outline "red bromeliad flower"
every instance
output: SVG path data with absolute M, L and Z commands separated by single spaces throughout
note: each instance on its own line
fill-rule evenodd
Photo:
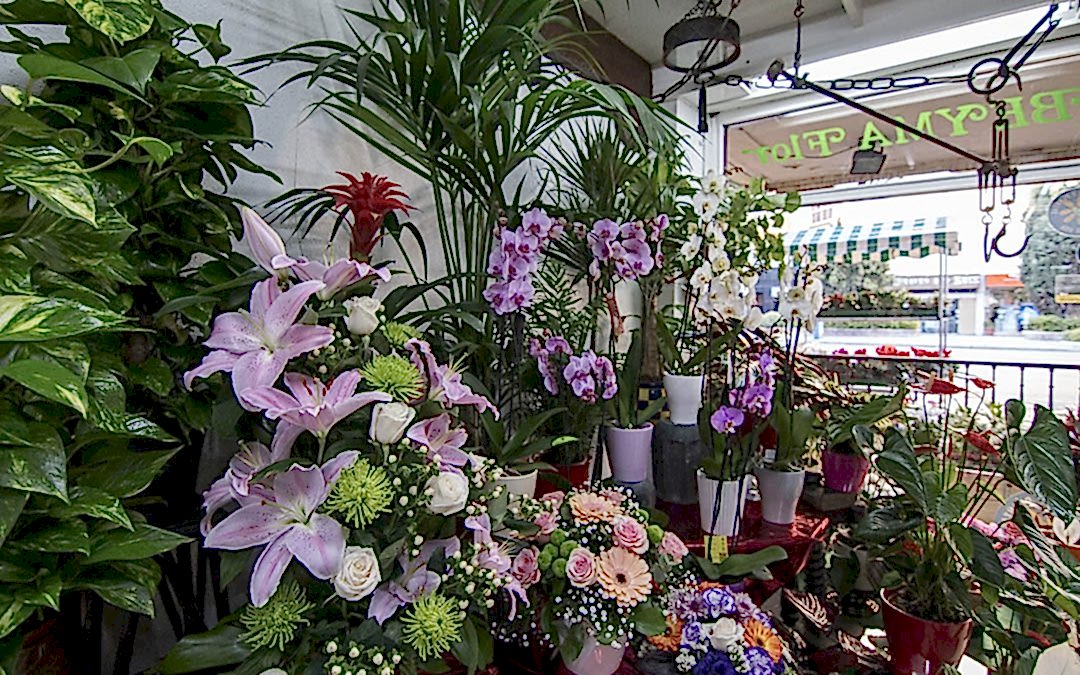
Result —
M 350 173 L 337 172 L 347 180 L 348 184 L 327 186 L 322 189 L 333 196 L 336 210 L 347 209 L 352 217 L 349 255 L 353 258 L 364 263 L 370 259 L 373 248 L 382 236 L 383 219 L 390 212 L 396 210 L 404 214 L 414 208 L 402 200 L 408 200 L 408 195 L 398 188 L 402 187 L 385 177 L 363 171 L 359 180 Z

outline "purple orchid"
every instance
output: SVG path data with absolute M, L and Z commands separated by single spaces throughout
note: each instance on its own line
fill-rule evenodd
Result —
M 760 417 L 765 417 L 770 414 L 772 407 L 772 400 L 774 393 L 773 387 L 768 384 L 759 382 L 748 386 L 744 389 L 739 400 L 739 404 L 745 411 Z
M 328 266 L 322 263 L 311 261 L 305 258 L 299 258 L 294 264 L 292 268 L 298 278 L 302 281 L 316 280 L 321 281 L 326 285 L 316 294 L 322 300 L 329 300 L 340 291 L 353 285 L 370 276 L 375 276 L 384 282 L 390 280 L 390 274 L 387 270 L 374 268 L 368 264 L 351 259 L 340 260 Z
M 295 465 L 274 478 L 272 490 L 256 502 L 246 504 L 212 528 L 205 538 L 205 547 L 234 551 L 265 545 L 252 570 L 250 585 L 251 602 L 256 606 L 263 606 L 276 591 L 282 576 L 294 556 L 318 579 L 328 579 L 338 572 L 345 547 L 345 530 L 337 521 L 315 511 L 325 500 L 341 471 L 355 463 L 358 452 L 345 452 L 330 460 L 320 468 Z
M 599 397 L 609 401 L 617 392 L 617 382 L 613 365 L 610 360 L 602 356 L 597 356 L 592 350 L 587 350 L 579 356 L 570 356 L 568 364 L 563 370 L 563 377 L 570 386 L 575 396 L 587 403 L 595 403 Z
M 234 391 L 243 406 L 250 411 L 258 410 L 244 401 L 243 393 L 252 388 L 272 385 L 282 373 L 289 361 L 303 354 L 328 345 L 333 341 L 333 331 L 330 327 L 296 324 L 296 320 L 308 299 L 325 286 L 321 281 L 303 282 L 282 293 L 276 279 L 270 278 L 256 284 L 252 291 L 249 310 L 226 313 L 216 317 L 211 335 L 203 344 L 212 350 L 197 367 L 184 374 L 184 385 L 189 388 L 194 379 L 206 377 L 217 372 L 230 372 Z
M 467 432 L 463 429 L 451 429 L 451 420 L 449 415 L 445 413 L 436 417 L 427 419 L 412 426 L 406 433 L 406 437 L 426 449 L 427 460 L 438 464 L 441 470 L 450 467 L 461 467 L 469 462 L 469 455 L 461 449 L 467 439 Z
M 618 236 L 620 228 L 618 224 L 609 219 L 603 219 L 595 222 L 587 238 L 594 257 L 601 262 L 606 261 L 613 256 L 611 246 Z
M 479 414 L 490 409 L 497 420 L 500 412 L 486 397 L 473 392 L 471 388 L 462 383 L 462 375 L 450 365 L 439 365 L 436 360 L 429 344 L 425 340 L 411 339 L 404 345 L 410 354 L 411 361 L 426 377 L 428 385 L 428 399 L 449 406 L 474 406 Z
M 722 406 L 714 412 L 710 418 L 710 423 L 713 429 L 719 433 L 733 434 L 741 427 L 745 420 L 745 413 L 740 409 L 726 406 Z
M 289 270 L 296 262 L 286 254 L 284 243 L 279 234 L 263 220 L 256 212 L 249 208 L 241 206 L 241 213 L 244 235 L 243 240 L 251 251 L 253 257 L 258 264 L 278 279 L 284 281 L 288 276 Z
M 364 392 L 357 394 L 356 389 L 361 379 L 360 371 L 350 370 L 338 376 L 327 385 L 317 379 L 307 375 L 290 372 L 285 375 L 285 384 L 291 395 L 270 386 L 256 387 L 245 391 L 242 397 L 250 405 L 263 410 L 269 419 L 282 419 L 287 423 L 308 431 L 319 438 L 325 438 L 334 425 L 370 403 L 391 401 L 392 397 L 385 392 Z

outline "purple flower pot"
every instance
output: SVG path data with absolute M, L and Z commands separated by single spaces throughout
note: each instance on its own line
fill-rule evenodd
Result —
M 839 453 L 826 449 L 822 454 L 822 470 L 825 487 L 836 492 L 845 493 L 855 493 L 860 491 L 869 468 L 869 460 L 860 455 Z
M 649 468 L 652 462 L 652 444 L 653 426 L 651 423 L 641 428 L 627 429 L 616 427 L 607 427 L 606 432 L 607 451 L 613 479 L 621 483 L 638 483 L 647 479 Z

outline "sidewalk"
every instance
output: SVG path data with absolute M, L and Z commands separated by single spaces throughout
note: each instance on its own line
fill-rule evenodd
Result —
M 947 338 L 947 349 L 951 350 L 951 357 L 959 360 L 1047 363 L 1067 365 L 1080 365 L 1080 342 L 1058 341 L 1024 337 L 1023 335 L 995 335 L 979 336 L 950 334 Z M 805 349 L 808 353 L 831 354 L 842 347 L 852 353 L 855 349 L 866 348 L 871 355 L 875 348 L 882 345 L 892 345 L 904 351 L 912 346 L 929 349 L 938 349 L 938 335 L 929 333 L 866 330 L 857 334 L 831 335 L 827 334 L 821 338 L 808 340 L 805 344 Z

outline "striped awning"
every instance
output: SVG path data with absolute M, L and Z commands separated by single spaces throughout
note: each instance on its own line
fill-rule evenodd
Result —
M 805 250 L 811 259 L 819 263 L 839 261 L 856 262 L 867 260 L 887 261 L 899 257 L 919 258 L 943 252 L 949 255 L 958 255 L 960 248 L 957 232 L 949 227 L 946 217 L 940 217 L 933 221 L 922 219 L 853 225 L 842 224 L 818 226 L 790 233 L 785 236 L 785 245 L 790 254 Z

